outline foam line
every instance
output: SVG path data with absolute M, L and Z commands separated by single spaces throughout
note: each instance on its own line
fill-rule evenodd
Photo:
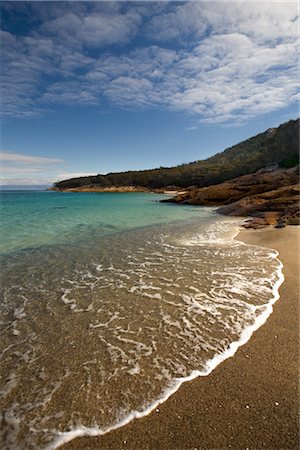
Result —
M 54 450 L 76 438 L 81 437 L 91 437 L 102 436 L 110 432 L 118 429 L 130 423 L 132 420 L 141 418 L 149 414 L 178 390 L 183 383 L 190 381 L 200 376 L 207 376 L 221 363 L 235 354 L 239 347 L 247 343 L 255 331 L 263 325 L 271 314 L 273 310 L 273 304 L 280 298 L 279 289 L 284 280 L 284 276 L 282 270 L 283 266 L 282 262 L 278 259 L 279 253 L 271 248 L 272 252 L 271 256 L 278 261 L 278 268 L 273 274 L 273 279 L 276 280 L 272 289 L 273 297 L 268 303 L 256 307 L 256 311 L 261 311 L 253 324 L 248 326 L 241 334 L 240 339 L 230 344 L 226 350 L 222 353 L 214 356 L 211 360 L 206 363 L 206 367 L 203 371 L 196 370 L 191 372 L 190 376 L 175 379 L 173 384 L 166 390 L 161 397 L 150 404 L 142 411 L 134 411 L 129 414 L 119 422 L 114 424 L 109 427 L 102 429 L 95 427 L 86 427 L 82 426 L 70 431 L 57 433 L 56 438 L 47 446 L 45 450 Z M 239 232 L 239 228 L 237 228 L 236 233 L 230 238 L 235 239 Z M 245 245 L 250 245 L 242 242 L 238 241 Z

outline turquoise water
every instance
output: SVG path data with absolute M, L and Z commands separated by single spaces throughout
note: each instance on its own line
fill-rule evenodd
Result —
M 161 203 L 157 201 L 167 196 L 139 193 L 109 193 L 9 192 L 1 192 L 1 222 L 0 349 L 0 448 L 11 450 L 43 449 L 53 450 L 78 436 L 99 435 L 124 425 L 134 418 L 143 416 L 163 402 L 186 380 L 207 375 L 221 362 L 233 354 L 269 316 L 281 281 L 280 264 L 274 251 L 243 244 L 234 239 L 238 230 L 239 220 L 216 215 L 212 209 Z
M 92 239 L 97 236 L 106 235 L 156 224 L 170 223 L 195 218 L 209 216 L 209 209 L 192 208 L 188 206 L 180 207 L 176 205 L 162 203 L 158 201 L 168 196 L 144 193 L 64 193 L 52 191 L 1 191 L 0 195 L 1 203 L 1 223 L 0 252 L 9 252 L 15 250 L 23 250 L 29 248 L 35 248 L 47 244 L 74 242 L 84 239 Z

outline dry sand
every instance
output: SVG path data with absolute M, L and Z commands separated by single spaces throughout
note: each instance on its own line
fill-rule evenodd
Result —
M 299 270 L 299 227 L 289 227 L 282 229 L 271 229 L 242 231 L 237 238 L 252 244 L 274 248 L 279 251 L 280 258 L 284 265 L 285 281 L 280 289 L 281 298 L 274 306 L 274 311 L 265 324 L 252 337 L 248 343 L 239 349 L 235 356 L 222 363 L 209 375 L 184 384 L 167 402 L 160 406 L 159 410 L 120 429 L 98 438 L 79 438 L 65 445 L 62 449 L 103 449 L 118 450 L 123 449 L 138 450 L 155 449 L 159 450 L 208 449 L 299 449 L 299 282 L 298 278 Z

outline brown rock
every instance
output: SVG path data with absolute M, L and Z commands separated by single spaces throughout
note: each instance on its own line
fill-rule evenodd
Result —
M 190 204 L 199 204 L 209 206 L 214 206 L 223 205 L 218 208 L 217 212 L 221 214 L 233 216 L 248 216 L 253 218 L 245 222 L 244 227 L 249 228 L 261 228 L 270 225 L 274 225 L 278 227 L 282 227 L 286 224 L 299 224 L 300 220 L 299 215 L 299 184 L 295 184 L 299 181 L 298 167 L 286 170 L 278 170 L 268 171 L 261 170 L 253 174 L 243 176 L 221 184 L 198 189 L 191 189 L 186 193 L 169 200 L 177 203 Z
M 274 225 L 279 228 L 291 223 L 295 224 L 299 223 L 299 185 L 295 185 L 293 186 L 287 186 L 265 193 L 247 197 L 240 200 L 229 205 L 225 205 L 217 210 L 220 214 L 236 216 L 252 216 L 254 219 L 244 225 L 248 228 L 256 228 L 258 224 L 262 224 L 263 222 L 257 222 L 257 218 L 263 219 L 266 226 L 267 225 Z
M 260 171 L 249 175 L 245 175 L 223 183 L 202 188 L 190 189 L 186 193 L 177 196 L 171 199 L 167 199 L 168 202 L 181 203 L 194 205 L 215 206 L 230 204 L 247 197 L 276 190 L 281 187 L 297 184 L 299 179 L 298 167 L 286 170 Z

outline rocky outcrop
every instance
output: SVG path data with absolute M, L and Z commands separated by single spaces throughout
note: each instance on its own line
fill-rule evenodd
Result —
M 281 188 L 252 196 L 248 196 L 236 202 L 218 208 L 217 212 L 221 214 L 233 216 L 250 216 L 251 218 L 246 221 L 243 226 L 247 228 L 261 228 L 269 225 L 273 225 L 279 228 L 285 226 L 286 224 L 295 225 L 300 224 L 299 207 L 299 184 L 297 185 L 282 187 Z
M 246 196 L 254 195 L 277 189 L 280 187 L 296 184 L 299 178 L 298 171 L 298 167 L 285 170 L 275 170 L 271 171 L 267 168 L 264 170 L 260 170 L 252 174 L 242 176 L 219 184 L 201 188 L 190 189 L 186 193 L 177 196 L 171 199 L 167 199 L 166 201 L 177 203 L 181 203 L 194 205 L 215 206 L 227 204 L 238 201 Z
M 192 189 L 185 193 L 163 201 L 186 204 L 210 206 L 218 206 L 222 205 L 217 211 L 221 214 L 239 216 L 248 216 L 253 217 L 244 223 L 245 227 L 259 228 L 268 225 L 273 225 L 280 227 L 286 224 L 299 224 L 299 166 L 293 168 L 285 170 L 270 170 L 270 168 L 262 169 L 252 174 L 243 176 L 220 184 L 198 189 Z

